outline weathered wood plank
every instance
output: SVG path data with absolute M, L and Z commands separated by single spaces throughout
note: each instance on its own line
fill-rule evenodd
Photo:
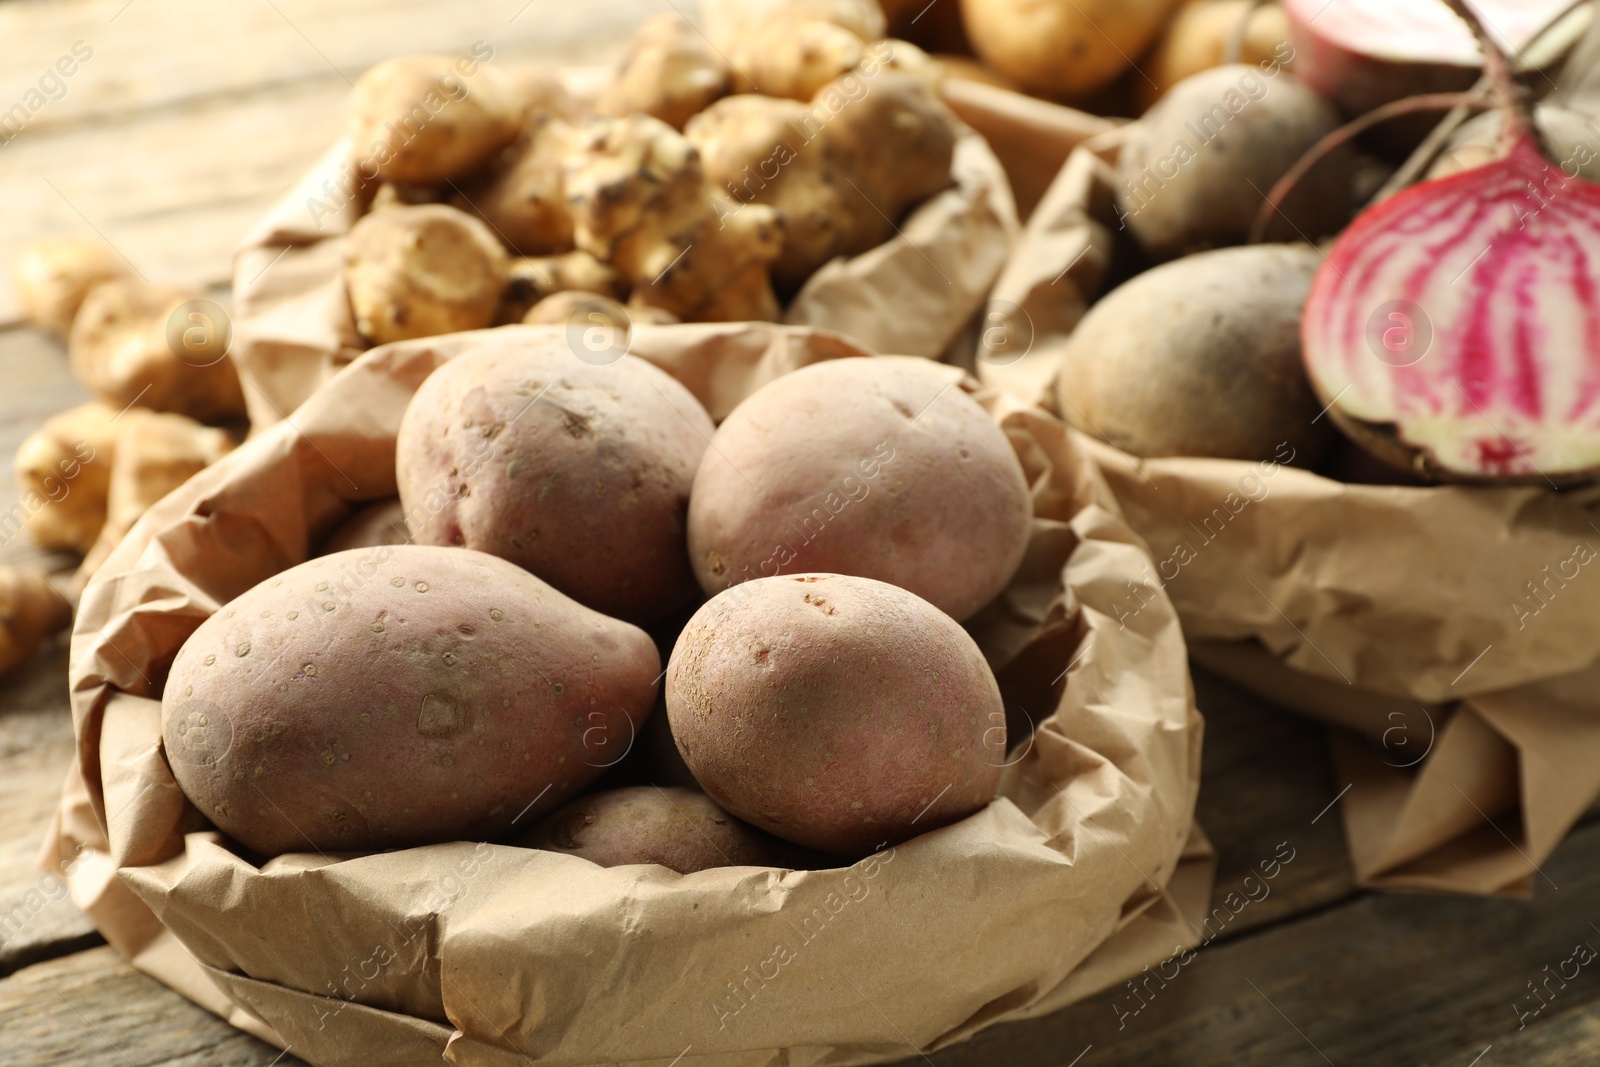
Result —
M 1340 901 L 1355 890 L 1336 804 L 1331 805 L 1343 785 L 1334 781 L 1322 726 L 1272 706 L 1218 676 L 1195 669 L 1197 702 L 1207 722 L 1197 817 L 1220 854 L 1212 921 L 1203 934 L 1220 940 Z M 1246 908 L 1226 908 L 1230 893 L 1252 901 Z M 1275 877 L 1266 880 L 1263 870 L 1277 870 Z
M 1388 1067 L 1433 1063 L 1467 1067 L 1479 1050 L 1519 1035 L 1519 1015 L 1540 1005 L 1527 986 L 1554 971 L 1579 972 L 1563 985 L 1551 984 L 1544 1013 L 1529 1020 L 1517 1042 L 1533 1042 L 1545 1059 L 1485 1058 L 1484 1067 L 1513 1063 L 1590 1064 L 1594 1059 L 1563 1058 L 1562 1035 L 1546 1039 L 1537 1032 L 1554 1023 L 1578 1036 L 1592 1032 L 1594 1016 L 1565 1018 L 1555 1012 L 1592 1008 L 1600 998 L 1600 960 L 1578 969 L 1566 964 L 1582 941 L 1600 948 L 1593 906 L 1600 897 L 1600 826 L 1588 825 L 1564 842 L 1545 867 L 1533 903 L 1465 897 L 1365 895 L 1321 913 L 1203 950 L 1167 981 L 1152 977 L 1137 993 L 1117 989 L 1040 1020 L 996 1028 L 930 1058 L 941 1067 L 971 1064 L 1062 1065 L 1091 1048 L 1083 1063 L 1095 1067 L 1293 1067 L 1325 1063 Z
M 304 1067 L 302 1062 L 234 1028 L 127 965 L 110 948 L 101 947 L 26 968 L 0 982 L 0 1067 L 37 1067 L 42 1064 L 81 1067 Z
M 62 782 L 73 757 L 73 734 L 66 693 L 66 654 L 64 642 L 53 646 L 33 663 L 9 676 L 0 688 L 0 828 L 0 976 L 35 961 L 79 949 L 100 940 L 87 919 L 67 900 L 65 883 L 36 869 L 34 861 L 57 803 Z
M 30 329 L 0 329 L 0 379 L 5 391 L 0 398 L 0 514 L 7 511 L 19 500 L 10 462 L 22 440 L 53 414 L 85 401 L 87 394 L 69 373 L 61 345 Z M 74 560 L 64 555 L 43 553 L 30 541 L 25 528 L 16 533 L 9 524 L 0 536 L 0 564 L 31 563 L 59 571 L 76 565 Z
M 90 0 L 75 4 L 0 4 L 0 119 L 75 40 L 87 41 L 95 54 L 67 83 L 65 96 L 46 103 L 13 140 L 0 146 L 7 211 L 0 215 L 0 272 L 6 272 L 25 241 L 48 234 L 99 230 L 143 275 L 191 284 L 217 284 L 229 278 L 233 250 L 252 225 L 342 130 L 348 82 L 381 58 L 415 51 L 464 51 L 481 39 L 495 48 L 497 66 L 538 59 L 577 64 L 601 62 L 616 50 L 640 19 L 669 7 L 668 0 L 597 0 L 579 5 L 536 0 L 518 15 L 527 0 L 473 0 L 443 5 L 422 0 L 359 0 L 334 5 L 311 0 L 279 0 L 274 4 L 219 4 L 205 0 L 136 0 L 113 22 L 126 0 Z M 16 308 L 8 286 L 0 286 L 0 323 L 15 321 Z

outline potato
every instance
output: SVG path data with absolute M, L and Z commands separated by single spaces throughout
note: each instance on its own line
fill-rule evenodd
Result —
M 842 185 L 846 213 L 854 220 L 846 227 L 855 235 L 844 250 L 851 255 L 877 246 L 895 232 L 895 226 L 910 207 L 953 185 L 952 168 L 956 138 L 956 120 L 923 77 L 887 69 L 876 75 L 866 96 L 841 108 L 824 128 L 823 140 L 833 162 L 850 179 Z M 818 101 L 826 101 L 839 87 L 826 85 L 818 94 Z
M 527 105 L 497 71 L 466 57 L 414 54 L 377 63 L 359 78 L 350 96 L 349 135 L 363 175 L 394 182 L 430 184 L 444 183 L 474 171 L 521 132 Z
M 245 402 L 237 372 L 227 354 L 232 331 L 223 312 L 201 294 L 179 288 L 123 279 L 103 283 L 89 292 L 73 323 L 68 342 L 69 362 L 74 376 L 97 398 L 119 410 L 136 402 L 143 408 L 186 415 L 203 422 L 229 421 L 245 417 Z
M 329 536 L 320 554 L 325 555 L 354 548 L 374 548 L 379 546 L 409 544 L 412 538 L 406 526 L 403 509 L 397 497 L 371 504 L 357 511 L 335 529 Z
M 33 540 L 42 547 L 85 553 L 93 546 L 105 522 L 119 411 L 98 402 L 91 402 L 58 414 L 23 441 L 16 454 L 13 467 L 22 505 L 34 513 L 28 527 Z M 0 535 L 14 534 L 0 516 Z
M 514 843 L 577 856 L 603 867 L 656 863 L 683 875 L 720 866 L 779 866 L 781 846 L 764 834 L 728 814 L 703 794 L 691 789 L 634 786 L 597 793 L 574 801 L 545 819 L 530 834 Z
M 562 182 L 563 161 L 574 130 L 560 119 L 548 118 L 531 125 L 527 133 L 501 155 L 482 178 L 464 186 L 453 200 L 453 205 L 482 219 L 509 248 L 523 256 L 553 255 L 571 251 L 573 244 L 573 223 Z
M 1083 96 L 1115 81 L 1151 43 L 1177 5 L 1179 0 L 961 0 L 962 19 L 974 50 L 985 63 L 1034 92 L 1048 96 Z
M 1202 253 L 1154 268 L 1121 285 L 1093 306 L 1067 341 L 1058 378 L 1059 405 L 1066 422 L 1139 457 L 1198 456 L 1245 460 L 1315 461 L 1335 435 L 1327 420 L 1316 421 L 1320 407 L 1303 368 L 1300 343 L 1301 311 L 1322 257 L 1310 245 L 1257 245 Z
M 845 575 L 807 574 L 758 579 L 725 591 L 699 609 L 679 637 L 667 667 L 666 702 L 672 732 L 687 764 L 712 798 L 732 813 L 787 840 L 840 855 L 857 856 L 957 820 L 992 800 L 1005 757 L 1004 711 L 996 681 L 974 641 L 955 621 L 912 593 L 886 583 Z
M 41 568 L 0 565 L 0 676 L 32 658 L 47 638 L 67 628 L 72 620 L 72 607 L 65 597 L 52 586 L 47 572 Z
M 202 623 L 179 650 L 163 694 L 163 736 L 167 758 L 185 795 L 222 831 L 263 856 L 303 850 L 358 851 L 491 837 L 558 807 L 602 770 L 592 748 L 596 733 L 630 737 L 653 705 L 660 656 L 646 633 L 577 604 L 518 567 L 482 553 L 426 546 L 391 546 L 342 552 L 303 563 L 253 588 Z
M 509 259 L 505 250 L 483 222 L 452 207 L 436 204 L 388 208 L 363 217 L 352 229 L 345 249 L 344 278 L 358 331 L 375 345 L 486 327 L 492 323 L 507 282 Z
M 761 203 L 776 207 L 783 219 L 783 248 L 771 267 L 774 283 L 783 291 L 794 292 L 824 263 L 860 243 L 848 229 L 844 196 L 855 196 L 843 179 L 834 173 L 825 140 L 807 141 L 807 123 L 812 120 L 810 107 L 799 101 L 746 93 L 722 99 L 689 121 L 684 134 L 699 151 L 708 179 L 738 204 Z
M 1282 47 L 1288 55 L 1289 20 L 1281 5 L 1274 3 L 1257 4 L 1252 0 L 1193 0 L 1180 6 L 1148 57 L 1139 66 L 1146 77 L 1133 82 L 1141 103 L 1146 108 L 1185 77 L 1226 63 L 1229 46 L 1241 23 L 1246 26 L 1238 61 L 1247 64 L 1273 60 Z
M 419 543 L 472 547 L 515 562 L 591 608 L 644 624 L 661 619 L 690 602 L 697 590 L 684 548 L 689 489 L 713 427 L 708 415 L 689 391 L 658 368 L 620 351 L 584 351 L 585 362 L 559 336 L 517 347 L 484 347 L 443 364 L 422 384 L 404 415 L 396 444 L 399 493 Z
M 567 290 L 551 294 L 530 309 L 522 321 L 534 325 L 578 325 L 586 329 L 592 325 L 607 331 L 627 331 L 631 325 L 631 318 L 622 305 L 609 297 L 597 292 L 580 290 Z M 581 316 L 575 324 L 574 316 Z
M 127 276 L 129 270 L 121 257 L 99 239 L 83 236 L 65 236 L 41 239 L 28 245 L 19 257 L 13 271 L 13 285 L 24 312 L 34 324 L 63 339 L 67 337 L 75 315 L 91 289 L 102 283 Z
M 507 285 L 495 320 L 500 324 L 522 322 L 529 311 L 548 296 L 558 292 L 577 290 L 597 293 L 618 300 L 626 299 L 627 287 L 619 272 L 587 252 L 575 251 L 556 256 L 515 258 L 510 262 Z
M 1033 519 L 1029 486 L 1006 436 L 971 398 L 934 364 L 911 356 L 829 360 L 781 377 L 745 399 L 720 426 L 694 483 L 689 512 L 688 550 L 702 588 L 711 595 L 736 583 L 779 573 L 822 571 L 860 575 L 900 585 L 960 620 L 969 617 L 1003 591 L 1022 560 Z
M 1342 124 L 1337 112 L 1309 88 L 1284 71 L 1270 76 L 1254 65 L 1228 65 L 1201 72 L 1179 83 L 1145 114 L 1119 155 L 1117 201 L 1122 221 L 1152 258 L 1163 260 L 1209 248 L 1242 243 L 1248 236 L 1268 192 L 1313 145 Z M 1269 231 L 1279 239 L 1314 240 L 1341 227 L 1351 215 L 1352 152 L 1343 147 L 1328 156 L 1298 184 Z
M 636 32 L 609 83 L 596 101 L 598 114 L 619 118 L 636 113 L 648 114 L 681 131 L 690 117 L 730 91 L 729 63 L 697 29 L 678 13 L 662 13 L 645 20 Z
M 106 519 L 94 543 L 87 551 L 74 580 L 80 591 L 141 517 L 155 503 L 234 448 L 234 440 L 223 430 L 206 426 L 182 415 L 132 408 L 119 416 L 106 496 Z

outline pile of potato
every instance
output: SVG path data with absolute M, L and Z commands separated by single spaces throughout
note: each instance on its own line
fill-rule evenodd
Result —
M 822 264 L 881 245 L 914 206 L 951 185 L 957 122 L 940 101 L 938 66 L 909 42 L 883 40 L 883 18 L 871 0 L 842 0 L 738 29 L 720 49 L 678 15 L 661 15 L 644 22 L 607 84 L 594 99 L 579 99 L 548 74 L 505 74 L 473 57 L 409 56 L 381 63 L 362 76 L 351 95 L 351 198 L 361 213 L 348 238 L 344 275 L 356 329 L 369 343 L 379 344 L 515 322 L 560 323 L 596 303 L 613 318 L 656 322 L 777 320 L 782 306 Z
M 201 292 L 145 280 L 113 250 L 94 238 L 67 237 L 42 240 L 26 249 L 14 267 L 13 285 L 28 320 L 66 342 L 71 372 L 94 400 L 56 415 L 23 442 L 13 460 L 19 503 L 0 515 L 0 533 L 6 541 L 24 532 L 37 547 L 82 557 L 70 587 L 79 591 L 149 506 L 231 450 L 244 433 L 245 405 L 240 380 L 227 354 L 230 330 L 224 312 Z M 0 568 L 0 673 L 30 659 L 44 640 L 70 623 L 70 605 L 41 566 Z
M 247 591 L 201 624 L 177 654 L 163 692 L 163 734 L 169 765 L 199 812 L 253 854 L 366 851 L 469 838 L 565 852 L 605 865 L 656 863 L 684 872 L 725 865 L 828 866 L 962 819 L 992 800 L 1007 753 L 1004 707 L 995 677 L 962 622 L 995 600 L 1021 564 L 1032 529 L 1031 490 L 1008 439 L 949 369 L 909 356 L 826 360 L 780 378 L 751 394 L 718 427 L 686 387 L 633 355 L 600 366 L 579 360 L 562 338 L 523 334 L 485 341 L 442 365 L 414 393 L 395 442 L 398 499 L 369 506 L 327 535 L 321 554 Z

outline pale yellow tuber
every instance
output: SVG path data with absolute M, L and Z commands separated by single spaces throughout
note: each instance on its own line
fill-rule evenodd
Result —
M 521 322 L 533 307 L 550 295 L 564 291 L 581 290 L 597 293 L 619 301 L 627 296 L 627 285 L 616 270 L 583 250 L 555 256 L 518 258 L 511 261 L 507 284 L 496 319 L 497 324 Z
M 73 319 L 90 290 L 101 283 L 124 277 L 130 272 L 120 256 L 98 239 L 84 236 L 63 236 L 38 240 L 25 247 L 14 268 L 13 285 L 24 312 L 32 323 L 62 339 L 68 335 Z
M 597 103 L 598 114 L 615 117 L 646 113 L 682 131 L 689 118 L 731 90 L 731 80 L 727 59 L 697 30 L 678 14 L 659 14 L 642 23 Z
M 485 174 L 471 183 L 463 184 L 452 201 L 453 205 L 482 219 L 511 250 L 528 257 L 563 253 L 572 249 L 572 222 L 562 183 L 562 165 L 573 135 L 573 128 L 560 119 L 547 117 L 530 124 L 527 132 L 490 164 Z
M 527 107 L 509 82 L 474 56 L 415 55 L 395 58 L 377 64 L 359 78 L 351 94 L 349 128 L 358 174 L 365 179 L 428 184 L 448 182 L 474 171 L 521 132 Z
M 1047 96 L 1079 97 L 1106 87 L 1127 71 L 1167 23 L 1179 0 L 960 0 L 963 22 L 976 54 L 987 64 L 1032 91 Z
M 160 414 L 133 407 L 119 418 L 110 475 L 106 522 L 74 578 L 80 590 L 149 507 L 233 449 L 234 442 L 227 432 L 200 424 L 179 414 Z
M 860 66 L 868 54 L 865 43 L 851 31 L 832 22 L 815 19 L 756 24 L 742 29 L 728 45 L 728 58 L 733 70 L 736 90 L 807 101 L 825 85 Z
M 909 208 L 953 184 L 951 174 L 956 136 L 955 119 L 923 78 L 886 69 L 872 80 L 870 90 L 859 100 L 833 104 L 847 89 L 841 85 L 824 87 L 813 102 L 812 112 L 830 106 L 835 112 L 821 132 L 830 155 L 845 179 L 842 193 L 853 239 L 843 251 L 854 254 L 886 241 Z
M 1278 48 L 1289 40 L 1288 16 L 1278 3 L 1255 4 L 1252 0 L 1193 0 L 1179 7 L 1149 55 L 1139 64 L 1145 78 L 1135 79 L 1134 86 L 1142 108 L 1152 104 L 1176 84 L 1192 74 L 1228 63 L 1229 46 L 1242 25 L 1245 29 L 1237 62 L 1248 64 L 1274 60 Z
M 33 541 L 43 548 L 86 553 L 96 540 L 105 522 L 118 410 L 93 401 L 54 416 L 22 442 L 14 459 L 14 471 L 20 499 L 18 505 L 26 514 L 26 526 Z M 16 531 L 7 529 L 11 516 L 0 515 L 0 537 L 9 538 Z
M 124 278 L 102 284 L 90 291 L 73 323 L 67 344 L 72 374 L 97 398 L 119 409 L 135 403 L 152 410 L 174 412 L 207 422 L 235 420 L 245 417 L 244 398 L 237 372 L 227 356 L 232 329 L 223 310 L 197 292 Z
M 607 330 L 627 330 L 632 319 L 620 303 L 598 292 L 579 290 L 568 290 L 551 294 L 533 307 L 522 321 L 531 325 L 576 325 L 582 327 L 592 326 Z
M 782 233 L 777 215 L 768 205 L 736 203 L 707 181 L 698 152 L 687 139 L 661 121 L 645 115 L 594 123 L 583 131 L 566 166 L 566 184 L 574 212 L 576 242 L 580 248 L 612 264 L 631 285 L 634 303 L 664 309 L 686 321 L 773 320 L 778 310 L 769 277 L 769 265 L 781 249 Z
M 836 174 L 822 138 L 808 124 L 810 109 L 803 102 L 745 93 L 717 102 L 689 123 L 685 134 L 701 153 L 707 177 L 718 188 L 740 204 L 759 203 L 775 206 L 784 222 L 783 248 L 772 267 L 773 282 L 783 291 L 794 291 L 818 268 L 853 244 L 845 209 L 845 195 L 855 196 Z
M 445 204 L 388 208 L 364 217 L 353 227 L 346 243 L 344 274 L 358 331 L 376 345 L 491 326 L 506 283 L 509 258 L 503 247 L 482 221 Z
M 72 611 L 68 601 L 52 586 L 46 573 L 39 569 L 0 566 L 0 674 L 4 674 L 32 658 L 46 638 L 66 628 L 71 622 Z

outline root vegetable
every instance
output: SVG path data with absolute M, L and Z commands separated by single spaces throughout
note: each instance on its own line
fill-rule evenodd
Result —
M 71 622 L 72 610 L 64 596 L 53 588 L 46 573 L 37 569 L 0 566 L 0 676 L 32 658 L 46 638 L 66 628 Z
M 86 553 L 94 545 L 105 523 L 116 432 L 117 409 L 93 401 L 57 415 L 23 441 L 15 457 L 14 472 L 22 504 L 33 513 L 28 529 L 33 541 L 44 548 Z
M 627 284 L 616 271 L 587 252 L 575 251 L 556 256 L 513 259 L 509 265 L 508 280 L 496 320 L 499 324 L 522 322 L 533 307 L 554 293 L 575 290 L 597 293 L 619 301 L 627 296 Z
M 604 791 L 575 801 L 551 815 L 517 844 L 577 856 L 604 867 L 654 863 L 682 874 L 723 866 L 779 866 L 782 849 L 779 843 L 726 812 L 704 794 L 692 789 L 640 786 Z
M 1316 421 L 1321 406 L 1307 381 L 1301 358 L 1299 329 L 1301 312 L 1321 257 L 1307 245 L 1257 245 L 1205 252 L 1156 267 L 1123 284 L 1094 305 L 1067 340 L 1057 381 L 1060 412 L 1070 425 L 1140 457 L 1188 456 L 1314 463 L 1335 437 L 1326 420 Z
M 426 379 L 408 407 L 398 433 L 396 466 L 400 496 L 419 543 L 479 549 L 513 561 L 581 602 L 613 616 L 651 624 L 686 606 L 697 590 L 684 547 L 688 493 L 713 425 L 693 394 L 667 374 L 641 359 L 608 350 L 594 363 L 581 360 L 563 336 L 517 347 L 488 345 L 449 360 Z
M 1135 89 L 1144 108 L 1148 108 L 1175 84 L 1194 74 L 1228 63 L 1230 46 L 1241 25 L 1245 28 L 1240 50 L 1233 62 L 1256 64 L 1273 60 L 1279 47 L 1289 39 L 1288 17 L 1279 3 L 1256 4 L 1254 0 L 1193 0 L 1180 6 L 1149 55 L 1139 66 L 1148 79 L 1136 79 Z
M 1441 0 L 1342 0 L 1331 4 L 1323 0 L 1281 0 L 1289 18 L 1295 73 L 1349 116 L 1361 115 L 1381 105 L 1419 94 L 1467 90 L 1478 80 L 1484 58 L 1471 33 Z M 1521 53 L 1533 37 L 1570 5 L 1567 0 L 1476 0 L 1475 6 L 1510 46 Z M 1562 20 L 1566 25 L 1547 37 L 1550 48 L 1559 53 L 1561 40 L 1570 41 L 1585 23 L 1582 14 Z
M 584 312 L 583 326 L 591 324 L 591 316 L 596 317 L 592 324 L 606 330 L 627 330 L 631 318 L 620 303 L 598 292 L 579 290 L 566 290 L 549 296 L 531 308 L 522 322 L 532 325 L 564 325 L 572 322 L 575 315 Z
M 354 548 L 371 548 L 389 545 L 409 544 L 413 541 L 405 521 L 404 512 L 397 497 L 369 505 L 357 511 L 330 534 L 320 554 L 325 555 Z
M 234 442 L 225 431 L 205 426 L 181 415 L 157 413 L 134 408 L 124 413 L 118 421 L 108 486 L 105 524 L 80 566 L 75 581 L 81 589 L 149 507 L 234 448 Z
M 1503 116 L 1504 155 L 1485 165 L 1413 186 L 1367 210 L 1338 238 L 1315 280 L 1303 317 L 1303 347 L 1310 378 L 1340 427 L 1379 458 L 1428 477 L 1547 484 L 1588 480 L 1600 470 L 1600 316 L 1593 293 L 1600 292 L 1600 184 L 1572 176 L 1547 158 L 1534 130 L 1532 105 L 1498 45 L 1461 0 L 1450 5 L 1471 22 L 1486 53 L 1488 74 Z
M 391 59 L 375 65 L 358 79 L 350 99 L 349 134 L 361 174 L 385 181 L 428 184 L 444 183 L 470 174 L 518 136 L 523 126 L 527 106 L 501 74 L 472 57 L 416 55 Z
M 655 118 L 635 116 L 592 124 L 583 131 L 566 168 L 566 185 L 573 208 L 577 246 L 614 266 L 631 285 L 633 302 L 664 309 L 685 321 L 775 320 L 778 311 L 768 269 L 782 248 L 782 232 L 776 212 L 762 204 L 737 204 L 708 183 L 697 151 L 686 138 Z
M 597 110 L 602 115 L 621 118 L 632 114 L 648 114 L 681 131 L 691 117 L 730 91 L 731 77 L 727 61 L 698 30 L 678 14 L 661 14 L 644 21 L 617 67 L 613 79 L 598 99 Z
M 837 108 L 824 128 L 825 147 L 845 183 L 841 192 L 851 237 L 842 248 L 844 255 L 865 251 L 887 240 L 909 208 L 950 186 L 957 122 L 925 80 L 913 75 L 887 70 L 875 75 L 870 92 L 860 100 Z M 831 85 L 820 91 L 812 107 L 831 106 L 830 96 L 840 89 Z
M 1032 504 L 1025 475 L 1005 435 L 974 400 L 931 362 L 910 356 L 831 360 L 785 375 L 750 396 L 722 423 L 695 478 L 688 516 L 688 552 L 702 589 L 709 594 L 766 575 L 799 571 L 853 573 L 900 585 L 963 621 L 1003 591 L 1023 559 L 1032 525 Z
M 391 208 L 365 216 L 351 229 L 345 253 L 345 283 L 359 332 L 375 344 L 486 327 L 492 323 L 506 284 L 509 263 L 506 251 L 482 221 L 446 205 L 423 205 Z
M 647 633 L 582 606 L 510 563 L 477 552 L 415 545 L 352 550 L 304 562 L 249 590 L 200 624 L 176 655 L 162 695 L 163 749 L 183 793 L 222 831 L 258 853 L 371 850 L 502 836 L 521 817 L 535 819 L 563 803 L 602 772 L 597 737 L 632 737 L 655 704 L 660 659 Z
M 1078 97 L 1106 87 L 1130 68 L 1131 58 L 1143 54 L 1166 23 L 1179 0 L 961 0 L 963 20 L 973 48 L 984 63 L 1040 95 Z
M 87 296 L 74 321 L 67 345 L 72 374 L 97 398 L 119 409 L 135 403 L 152 410 L 179 413 L 207 422 L 241 419 L 245 414 L 245 402 L 237 372 L 227 356 L 232 330 L 222 313 L 201 294 L 179 288 L 123 278 L 96 286 Z
M 797 20 L 762 24 L 747 28 L 729 45 L 729 58 L 737 91 L 809 101 L 823 86 L 859 67 L 866 56 L 866 46 L 856 34 L 831 22 L 819 20 Z
M 888 583 L 836 574 L 802 574 L 758 579 L 727 590 L 703 606 L 688 623 L 675 646 L 666 671 L 666 703 L 672 731 L 685 761 L 714 801 L 734 814 L 793 843 L 855 857 L 956 821 L 992 800 L 1004 760 L 1005 714 L 996 682 L 974 641 L 955 621 L 915 595 Z
M 563 163 L 573 138 L 573 128 L 559 119 L 547 118 L 533 123 L 521 139 L 505 150 L 480 179 L 463 185 L 452 201 L 453 206 L 481 218 L 513 252 L 526 256 L 542 256 L 569 252 L 573 245 L 573 225 L 563 186 Z
M 1341 125 L 1337 113 L 1308 87 L 1275 66 L 1229 65 L 1201 72 L 1179 83 L 1146 114 L 1118 157 L 1118 209 L 1126 225 L 1152 259 L 1163 260 L 1213 247 L 1242 243 L 1248 236 L 1266 194 L 1311 147 Z M 1329 155 L 1282 205 L 1282 214 L 1268 234 L 1275 239 L 1315 239 L 1340 227 L 1349 216 L 1353 155 L 1346 146 Z
M 91 289 L 102 283 L 126 277 L 129 272 L 122 258 L 97 238 L 70 236 L 41 239 L 32 243 L 23 250 L 14 268 L 13 285 L 24 312 L 34 324 L 63 339 L 69 334 L 73 319 Z
M 837 256 L 859 254 L 885 241 L 908 208 L 950 185 L 956 123 L 922 76 L 884 69 L 875 75 L 867 94 L 851 100 L 842 82 L 823 87 L 811 105 L 749 93 L 722 100 L 692 120 L 685 134 L 700 151 L 707 178 L 736 202 L 772 205 L 783 219 L 783 247 L 771 270 L 781 291 L 793 292 L 822 265 Z

